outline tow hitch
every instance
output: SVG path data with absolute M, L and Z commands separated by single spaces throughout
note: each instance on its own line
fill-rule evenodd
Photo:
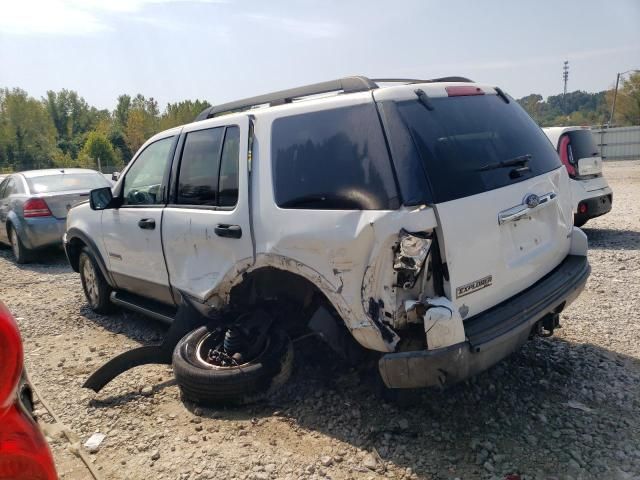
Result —
M 550 337 L 553 335 L 555 328 L 561 328 L 559 321 L 560 317 L 559 313 L 550 313 L 537 323 L 537 329 L 536 333 L 542 337 Z

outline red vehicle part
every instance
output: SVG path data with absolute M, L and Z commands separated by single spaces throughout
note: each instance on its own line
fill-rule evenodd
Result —
M 0 302 L 0 371 L 0 480 L 56 480 L 57 476 L 53 460 L 45 438 L 29 412 L 21 401 L 18 393 L 23 367 L 23 355 L 22 344 L 17 324 L 6 307 Z

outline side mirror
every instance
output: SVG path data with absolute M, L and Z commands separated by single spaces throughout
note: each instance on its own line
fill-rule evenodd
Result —
M 90 208 L 93 210 L 102 210 L 110 208 L 113 208 L 113 197 L 111 187 L 104 187 L 96 189 L 90 191 Z
M 116 182 L 118 180 L 120 176 L 120 172 L 113 172 L 111 176 L 112 181 Z

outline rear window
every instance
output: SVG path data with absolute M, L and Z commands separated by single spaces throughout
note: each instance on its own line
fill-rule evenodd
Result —
M 570 139 L 568 147 L 569 160 L 572 164 L 576 164 L 580 159 L 592 157 L 600 155 L 599 151 L 592 134 L 590 130 L 578 130 L 574 131 L 571 131 L 566 134 Z
M 543 174 L 561 166 L 558 156 L 542 131 L 519 105 L 514 100 L 507 104 L 497 95 L 480 95 L 437 98 L 430 99 L 433 109 L 429 110 L 416 99 L 400 102 L 385 102 L 384 107 L 387 121 L 401 122 L 409 133 L 410 141 L 402 139 L 397 125 L 390 125 L 390 140 L 399 172 L 407 171 L 408 167 L 402 163 L 420 162 L 420 166 L 409 169 L 426 175 L 430 190 L 423 198 L 428 202 L 441 203 L 499 188 Z M 516 159 L 528 158 L 528 168 L 513 172 L 519 166 L 497 167 L 497 163 Z M 399 159 L 396 152 L 403 152 Z
M 102 174 L 98 173 L 64 173 L 66 174 L 48 175 L 27 178 L 27 182 L 32 193 L 39 193 L 60 192 L 76 190 L 90 190 L 103 187 L 111 186 L 111 184 L 106 180 Z
M 283 117 L 275 120 L 272 127 L 272 165 L 274 177 L 274 192 L 277 205 L 282 208 L 351 210 L 381 210 L 398 208 L 399 204 L 394 177 L 381 126 L 373 103 Z

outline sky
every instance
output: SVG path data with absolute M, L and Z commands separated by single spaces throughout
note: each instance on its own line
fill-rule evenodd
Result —
M 613 87 L 617 72 L 640 68 L 640 0 L 529 0 L 525 1 L 471 0 L 371 0 L 365 1 L 301 0 L 297 1 L 203 0 L 4 0 L 0 12 L 0 87 L 20 87 L 39 99 L 48 90 L 73 89 L 96 107 L 114 109 L 118 95 L 142 93 L 159 101 L 160 105 L 186 99 L 202 99 L 214 104 L 277 90 L 347 76 L 430 78 L 457 75 L 500 86 L 516 98 L 537 92 L 545 97 L 562 92 L 562 64 L 568 59 L 570 67 L 568 89 L 595 92 Z

